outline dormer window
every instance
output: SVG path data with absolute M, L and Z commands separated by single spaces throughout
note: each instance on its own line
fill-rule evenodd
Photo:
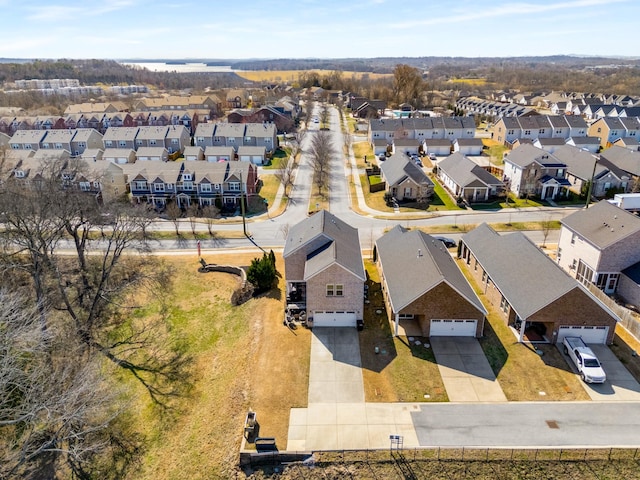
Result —
M 24 178 L 25 174 L 25 172 L 21 170 L 17 170 L 16 172 L 15 170 L 15 177 L 18 178 Z
M 188 181 L 193 181 L 191 173 L 184 173 L 183 176 L 183 180 Z

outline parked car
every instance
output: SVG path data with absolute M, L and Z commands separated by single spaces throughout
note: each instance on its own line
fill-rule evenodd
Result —
M 587 383 L 604 383 L 606 379 L 606 375 L 599 361 L 593 351 L 586 345 L 581 337 L 572 337 L 568 336 L 563 338 L 563 352 L 568 355 L 579 371 L 581 379 Z
M 379 159 L 380 161 L 384 161 L 386 160 L 386 156 L 384 153 L 379 155 Z
M 420 167 L 424 166 L 423 165 L 420 159 L 419 158 L 415 158 L 417 159 L 414 159 L 414 162 Z
M 433 153 L 429 153 L 428 155 L 429 159 L 433 161 L 433 160 L 437 160 L 437 156 Z
M 442 241 L 447 248 L 452 248 L 457 246 L 457 242 L 451 238 L 439 236 L 433 236 L 434 239 Z

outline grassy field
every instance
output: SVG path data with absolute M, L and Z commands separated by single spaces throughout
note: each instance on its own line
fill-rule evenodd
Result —
M 164 412 L 153 405 L 135 382 L 129 381 L 138 415 L 131 419 L 132 428 L 147 439 L 147 447 L 139 468 L 130 475 L 130 479 L 145 480 L 236 478 L 236 468 L 244 418 L 249 407 L 256 411 L 261 435 L 275 437 L 279 448 L 286 448 L 289 408 L 306 406 L 310 339 L 310 332 L 300 328 L 295 333 L 282 325 L 283 303 L 283 281 L 267 295 L 253 299 L 241 306 L 232 307 L 229 300 L 238 280 L 231 275 L 222 273 L 199 273 L 196 255 L 189 257 L 164 258 L 175 271 L 173 288 L 168 291 L 165 299 L 170 306 L 166 316 L 174 338 L 180 341 L 193 359 L 190 378 L 184 378 L 190 385 L 188 396 L 177 400 L 173 411 Z M 253 255 L 207 255 L 207 263 L 248 265 Z M 144 306 L 136 315 L 159 315 L 161 306 L 159 301 Z M 279 262 L 278 271 L 284 271 Z
M 311 71 L 301 70 L 262 70 L 258 71 L 234 71 L 237 75 L 248 80 L 256 82 L 291 82 L 295 83 L 299 78 L 302 72 L 308 73 Z M 382 78 L 389 78 L 393 76 L 392 74 L 383 74 L 367 72 L 354 72 L 346 71 L 341 74 L 347 78 L 355 77 L 359 79 L 366 77 L 374 80 Z M 328 75 L 333 72 L 331 70 L 312 70 L 321 76 Z

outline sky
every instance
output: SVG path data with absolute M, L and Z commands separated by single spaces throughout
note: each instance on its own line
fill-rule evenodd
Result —
M 634 39 L 640 25 L 640 0 L 530 0 L 526 1 L 488 0 L 196 0 L 189 1 L 167 0 L 0 0 L 3 40 L 0 44 L 0 57 L 13 58 L 187 59 L 314 58 L 452 56 L 475 57 L 543 56 L 561 54 L 640 57 L 640 49 Z

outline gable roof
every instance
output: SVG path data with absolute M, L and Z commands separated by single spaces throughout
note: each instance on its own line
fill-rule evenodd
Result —
M 576 288 L 580 288 L 588 294 L 582 286 L 559 267 L 521 232 L 515 232 L 504 235 L 500 235 L 484 223 L 463 236 L 462 241 L 471 251 L 489 277 L 507 300 L 520 318 L 526 319 L 544 307 Z
M 325 210 L 323 210 L 291 227 L 284 248 L 283 255 L 284 259 L 305 246 L 321 244 L 321 247 L 307 253 L 307 265 L 305 265 L 305 278 L 334 262 L 364 281 L 366 277 L 362 258 L 358 230 Z
M 433 186 L 433 183 L 421 168 L 420 168 L 404 154 L 396 153 L 387 159 L 381 166 L 382 173 L 389 186 L 398 184 L 408 178 L 419 185 Z
M 460 187 L 464 187 L 478 181 L 487 186 L 502 184 L 502 182 L 487 171 L 459 152 L 457 152 L 438 162 L 438 169 L 442 170 L 450 178 Z
M 576 177 L 585 180 L 590 180 L 594 172 L 595 165 L 595 173 L 594 177 L 597 178 L 609 170 L 607 167 L 597 162 L 597 157 L 589 152 L 570 145 L 565 145 L 558 148 L 554 151 L 554 156 L 564 163 L 567 167 L 567 171 Z
M 441 283 L 446 283 L 480 311 L 486 314 L 484 307 L 479 299 L 442 242 L 418 230 L 409 231 L 398 225 L 376 241 L 376 247 L 386 282 L 390 301 L 394 311 L 398 312 L 423 295 Z
M 618 146 L 613 146 L 600 153 L 601 158 L 606 160 L 624 171 L 636 176 L 640 176 L 640 152 L 630 150 L 626 148 Z
M 525 168 L 534 162 L 546 167 L 559 166 L 563 166 L 562 162 L 551 154 L 544 150 L 527 143 L 523 143 L 518 147 L 513 150 L 503 159 L 521 168 Z
M 575 232 L 590 243 L 602 250 L 635 233 L 640 232 L 640 218 L 633 214 L 612 204 L 605 200 L 603 200 L 588 208 L 573 213 L 561 220 L 562 225 Z

